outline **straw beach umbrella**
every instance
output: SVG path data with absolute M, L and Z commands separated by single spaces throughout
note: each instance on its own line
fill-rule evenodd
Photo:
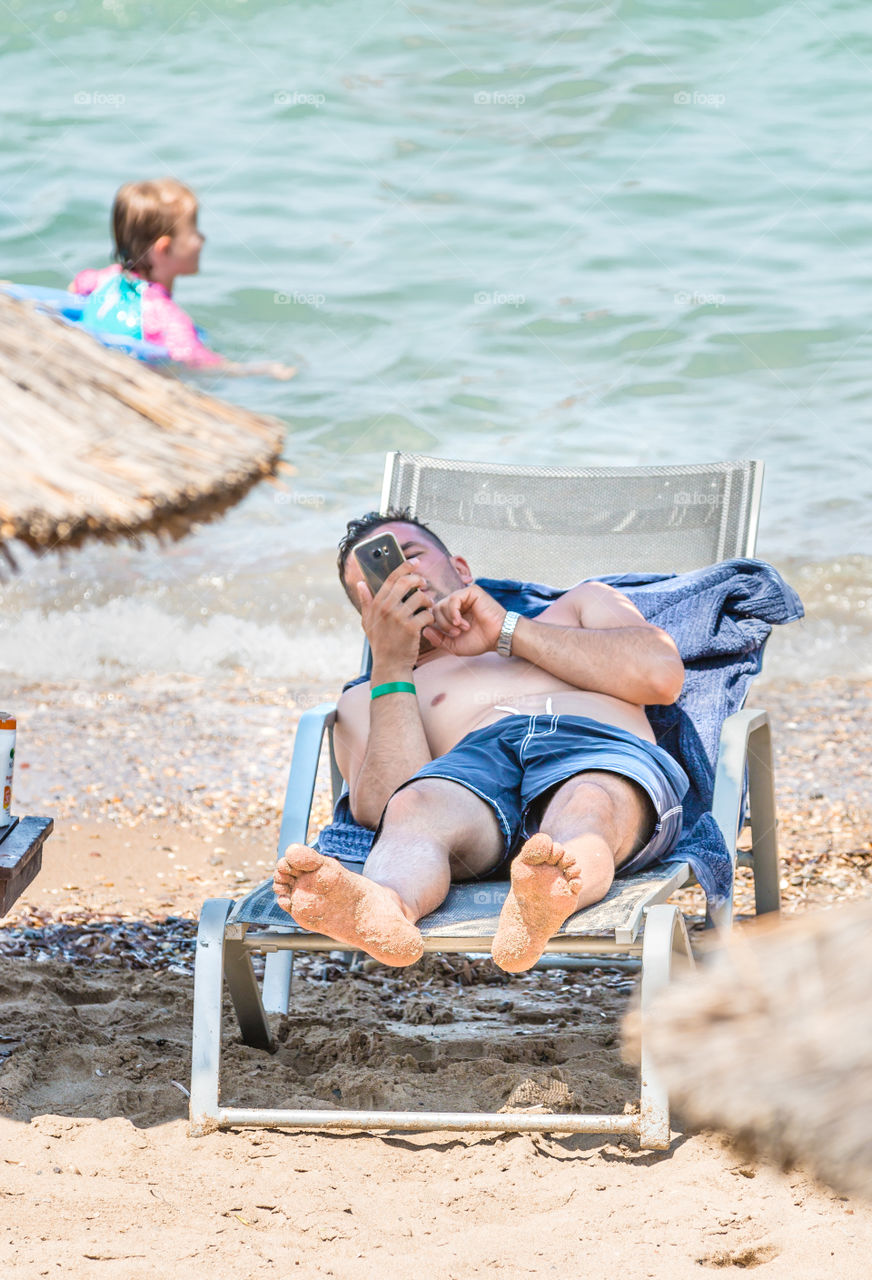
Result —
M 648 1035 L 652 1054 L 680 1114 L 693 1124 L 722 1128 L 737 1137 L 743 1146 L 786 1163 L 800 1159 L 837 1190 L 872 1198 L 872 1020 L 869 1015 L 869 988 L 872 975 L 872 901 L 867 900 L 773 924 L 767 919 L 741 932 L 722 953 L 692 976 L 667 988 L 654 1005 Z M 627 1024 L 631 1040 L 638 1034 L 638 1016 Z
M 166 531 L 175 537 L 193 522 L 215 516 L 240 499 L 256 481 L 288 466 L 279 462 L 285 431 L 282 423 L 210 397 L 121 353 L 105 349 L 95 338 L 35 309 L 32 304 L 0 294 L 0 549 L 11 559 L 6 540 L 18 539 L 36 550 L 75 545 L 89 538 L 108 540 Z

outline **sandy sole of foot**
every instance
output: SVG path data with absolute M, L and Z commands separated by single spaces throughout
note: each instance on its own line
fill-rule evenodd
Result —
M 492 955 L 496 963 L 506 972 L 521 972 L 529 970 L 542 955 L 546 944 L 575 909 L 581 887 L 580 880 L 572 881 L 561 865 L 564 855 L 564 847 L 542 832 L 530 837 L 511 864 L 511 890 L 501 910 L 497 931 L 492 944 Z
M 305 845 L 292 844 L 285 851 L 276 868 L 274 886 L 279 905 L 302 927 L 362 950 L 372 958 L 386 964 L 402 967 L 419 960 L 424 950 L 420 932 L 404 915 L 398 902 L 385 887 L 343 867 L 332 858 L 326 857 Z

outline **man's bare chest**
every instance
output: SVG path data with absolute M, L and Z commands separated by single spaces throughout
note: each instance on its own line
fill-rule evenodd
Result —
M 443 655 L 418 667 L 415 672 L 419 709 L 426 734 L 435 754 L 441 754 L 486 719 L 498 708 L 511 709 L 531 698 L 562 692 L 579 693 L 575 687 L 521 659 L 505 659 L 493 652 L 470 658 L 457 658 L 451 655 Z

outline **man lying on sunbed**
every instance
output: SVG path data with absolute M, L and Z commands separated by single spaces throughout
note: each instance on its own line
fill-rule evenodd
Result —
M 647 622 L 626 597 L 603 583 L 583 583 L 569 590 L 533 620 L 508 612 L 474 582 L 469 566 L 425 526 L 401 512 L 351 521 L 339 552 L 339 571 L 346 593 L 359 610 L 372 651 L 371 678 L 348 689 L 339 700 L 334 744 L 356 822 L 377 832 L 361 875 L 301 844 L 290 845 L 276 866 L 275 889 L 279 903 L 299 925 L 365 951 L 384 964 L 413 964 L 424 952 L 417 922 L 442 903 L 453 881 L 471 881 L 506 868 L 512 880 L 491 949 L 495 962 L 509 973 L 529 969 L 568 916 L 605 896 L 616 874 L 638 871 L 668 854 L 678 839 L 687 777 L 678 763 L 656 744 L 644 707 L 675 702 L 683 685 L 683 665 L 671 636 Z M 384 528 L 394 534 L 407 558 L 372 596 L 353 553 L 355 544 Z

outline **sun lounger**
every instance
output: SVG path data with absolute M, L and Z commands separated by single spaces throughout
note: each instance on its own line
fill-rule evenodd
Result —
M 668 576 L 754 553 L 762 481 L 762 463 L 734 462 L 703 466 L 569 470 L 451 462 L 412 455 L 388 455 L 381 508 L 408 506 L 489 577 L 523 574 L 564 588 L 591 574 L 619 573 L 632 566 Z M 190 1114 L 192 1134 L 230 1126 L 276 1126 L 351 1129 L 432 1129 L 606 1133 L 637 1135 L 643 1147 L 666 1148 L 670 1140 L 668 1099 L 647 1057 L 644 1034 L 645 1013 L 657 992 L 669 980 L 676 957 L 694 961 L 683 915 L 668 899 L 679 887 L 695 882 L 689 863 L 680 859 L 616 881 L 603 901 L 573 915 L 546 947 L 550 956 L 638 956 L 642 973 L 642 1069 L 639 1113 L 608 1116 L 327 1110 L 247 1109 L 219 1104 L 222 991 L 226 979 L 244 1043 L 267 1050 L 274 1048 L 266 1012 L 287 1012 L 294 950 L 345 950 L 333 940 L 303 931 L 278 907 L 268 881 L 237 902 L 215 899 L 204 904 L 197 940 Z M 719 744 L 711 813 L 734 870 L 738 860 L 737 837 L 749 804 L 752 844 L 746 861 L 753 869 L 757 912 L 779 910 L 779 886 L 770 731 L 766 712 L 740 709 L 725 718 L 713 740 Z M 472 953 L 489 951 L 508 881 L 453 886 L 445 902 L 420 924 L 427 952 Z M 335 804 L 344 788 L 331 745 L 336 706 L 326 703 L 303 714 L 296 734 L 279 841 L 279 855 L 290 842 L 305 842 L 317 774 L 326 735 Z M 709 907 L 711 922 L 728 929 L 733 915 L 730 891 Z M 258 951 L 268 956 L 262 991 L 254 975 L 250 955 Z

